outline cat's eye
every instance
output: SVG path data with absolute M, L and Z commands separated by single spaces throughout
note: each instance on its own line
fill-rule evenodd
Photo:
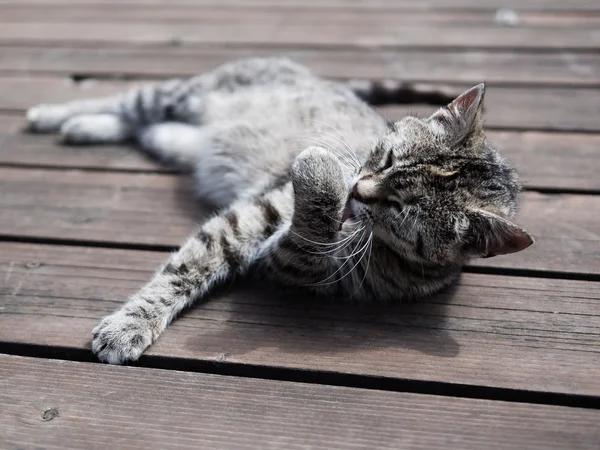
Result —
M 381 168 L 381 172 L 382 171 L 386 170 L 392 167 L 393 163 L 393 152 L 391 151 L 389 151 L 384 164 Z

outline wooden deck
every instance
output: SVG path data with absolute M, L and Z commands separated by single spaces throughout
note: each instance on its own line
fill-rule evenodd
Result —
M 403 0 L 0 0 L 0 449 L 67 448 L 290 448 L 600 449 L 600 3 L 596 0 L 432 0 L 421 2 Z M 183 314 L 133 368 L 96 364 L 90 349 L 90 329 L 152 275 L 153 271 L 207 213 L 194 198 L 190 183 L 126 147 L 67 148 L 56 145 L 53 137 L 22 134 L 23 112 L 33 104 L 115 93 L 140 80 L 192 75 L 237 57 L 286 54 L 330 78 L 393 78 L 463 88 L 487 80 L 486 108 L 489 137 L 517 167 L 526 186 L 519 221 L 538 239 L 536 245 L 520 254 L 477 261 L 467 268 L 457 288 L 421 303 L 382 308 L 342 308 L 267 296 L 251 286 L 233 288 Z M 390 118 L 399 118 L 408 110 L 426 113 L 434 108 L 426 105 L 381 107 Z M 512 26 L 495 23 L 498 8 L 516 8 L 519 22 Z

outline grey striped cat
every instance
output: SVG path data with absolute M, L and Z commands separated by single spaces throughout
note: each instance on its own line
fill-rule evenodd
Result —
M 486 257 L 520 251 L 533 243 L 531 235 L 510 221 L 516 211 L 520 187 L 515 173 L 485 139 L 482 118 L 483 84 L 473 87 L 427 118 L 406 117 L 394 124 L 382 118 L 363 98 L 381 97 L 385 87 L 373 85 L 359 88 L 318 78 L 306 68 L 286 59 L 252 59 L 233 62 L 189 80 L 176 80 L 134 90 L 116 97 L 34 107 L 27 112 L 30 129 L 39 132 L 60 131 L 63 141 L 70 144 L 116 143 L 135 139 L 144 151 L 194 174 L 199 194 L 219 207 L 219 213 L 205 222 L 145 285 L 116 312 L 104 318 L 93 331 L 92 351 L 103 361 L 115 364 L 138 359 L 182 309 L 201 299 L 235 274 L 255 273 L 271 283 L 353 301 L 382 302 L 421 298 L 443 289 L 457 280 L 462 266 L 472 257 Z

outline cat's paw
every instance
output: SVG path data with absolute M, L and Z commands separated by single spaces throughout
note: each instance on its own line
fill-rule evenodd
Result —
M 73 117 L 63 123 L 60 129 L 61 139 L 63 143 L 68 144 L 80 145 L 87 144 L 117 143 L 125 141 L 128 137 L 128 127 L 118 116 L 107 114 L 98 114 L 94 115 L 82 115 Z
M 313 146 L 303 151 L 296 159 L 292 167 L 292 179 L 296 192 L 315 195 L 322 195 L 326 198 L 330 198 L 342 201 L 345 201 L 348 194 L 348 188 L 346 183 L 343 169 L 337 157 L 332 153 L 320 147 Z
M 49 105 L 43 104 L 29 109 L 26 114 L 27 124 L 28 131 L 43 133 L 47 133 L 59 131 L 60 127 L 69 118 L 69 112 L 66 106 L 62 105 Z
M 136 316 L 128 315 L 126 311 L 121 310 L 104 318 L 98 326 L 93 331 L 92 350 L 101 361 L 113 364 L 121 364 L 130 361 L 134 361 L 138 359 L 146 348 L 152 344 L 152 332 L 150 328 L 150 324 Z
M 292 181 L 294 189 L 294 213 L 293 224 L 300 229 L 307 228 L 314 232 L 318 229 L 320 234 L 334 235 L 342 222 L 343 212 L 349 193 L 349 189 L 345 180 L 343 170 L 337 158 L 331 152 L 319 147 L 310 147 L 297 157 L 292 167 Z

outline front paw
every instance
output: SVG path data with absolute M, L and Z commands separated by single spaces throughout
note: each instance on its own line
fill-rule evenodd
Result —
M 337 158 L 331 153 L 321 147 L 310 147 L 298 156 L 292 168 L 292 179 L 295 200 L 293 224 L 299 229 L 308 228 L 314 233 L 321 233 L 325 235 L 335 234 L 339 228 L 341 222 L 343 210 L 349 194 L 349 190 L 345 181 L 344 172 Z
M 101 361 L 113 364 L 120 364 L 130 361 L 134 361 L 138 359 L 146 348 L 152 344 L 152 332 L 150 322 L 135 315 L 130 315 L 126 312 L 122 310 L 104 318 L 98 326 L 93 331 L 92 350 Z
M 303 151 L 296 159 L 292 167 L 292 178 L 294 189 L 297 193 L 313 197 L 316 196 L 322 199 L 330 199 L 336 202 L 345 202 L 348 193 L 348 189 L 345 180 L 344 172 L 339 161 L 335 155 L 328 151 L 320 147 L 313 146 Z

